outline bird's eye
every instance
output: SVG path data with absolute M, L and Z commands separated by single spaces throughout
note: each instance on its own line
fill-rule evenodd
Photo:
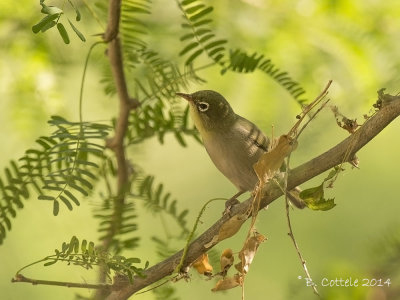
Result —
M 197 106 L 200 112 L 204 112 L 208 110 L 209 108 L 209 104 L 206 102 L 199 102 Z

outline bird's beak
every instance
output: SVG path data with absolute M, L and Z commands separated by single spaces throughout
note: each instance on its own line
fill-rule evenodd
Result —
M 181 97 L 185 99 L 190 102 L 191 101 L 193 100 L 191 94 L 179 93 L 180 92 L 176 93 L 176 95 Z

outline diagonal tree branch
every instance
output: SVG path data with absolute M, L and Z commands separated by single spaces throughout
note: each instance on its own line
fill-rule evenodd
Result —
M 288 190 L 306 182 L 312 178 L 341 163 L 352 160 L 356 152 L 358 151 L 377 135 L 398 116 L 400 115 L 400 97 L 396 97 L 396 99 L 385 102 L 381 109 L 354 133 L 337 145 L 319 156 L 297 167 L 291 171 L 288 177 Z M 111 292 L 107 298 L 109 300 L 120 300 L 127 299 L 136 292 L 153 283 L 172 274 L 179 263 L 183 251 L 181 250 L 163 261 L 151 267 L 145 271 L 146 278 L 135 277 L 133 284 L 125 284 L 118 289 Z M 188 266 L 193 262 L 202 254 L 210 249 L 203 246 L 210 242 L 214 236 L 218 234 L 221 225 L 227 221 L 229 217 L 226 214 L 190 244 L 184 264 L 184 266 Z M 260 210 L 282 195 L 282 190 L 274 184 L 267 184 L 265 188 L 265 192 L 260 205 Z M 251 198 L 233 207 L 231 215 L 237 215 L 244 214 L 252 204 Z

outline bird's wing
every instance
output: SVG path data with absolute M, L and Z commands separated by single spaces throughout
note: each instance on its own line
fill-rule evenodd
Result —
M 253 150 L 250 152 L 257 152 L 261 149 L 264 153 L 268 151 L 269 143 L 269 139 L 264 134 L 256 125 L 244 118 L 239 116 L 237 123 L 235 124 L 236 128 L 240 131 L 244 139 L 248 142 L 250 150 Z M 253 148 L 255 149 L 250 149 Z

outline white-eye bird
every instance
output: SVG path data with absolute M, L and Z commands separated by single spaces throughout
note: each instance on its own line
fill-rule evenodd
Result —
M 259 159 L 262 154 L 268 151 L 269 140 L 255 124 L 235 113 L 226 99 L 220 94 L 211 90 L 202 90 L 191 94 L 179 93 L 175 93 L 179 96 L 187 100 L 190 106 L 190 113 L 195 125 L 201 136 L 205 147 L 210 157 L 217 168 L 236 186 L 239 191 L 233 198 L 247 191 L 252 191 L 258 182 L 258 178 L 253 168 L 253 166 Z M 293 204 L 300 208 L 305 206 L 297 197 L 290 196 L 289 192 L 289 198 Z

